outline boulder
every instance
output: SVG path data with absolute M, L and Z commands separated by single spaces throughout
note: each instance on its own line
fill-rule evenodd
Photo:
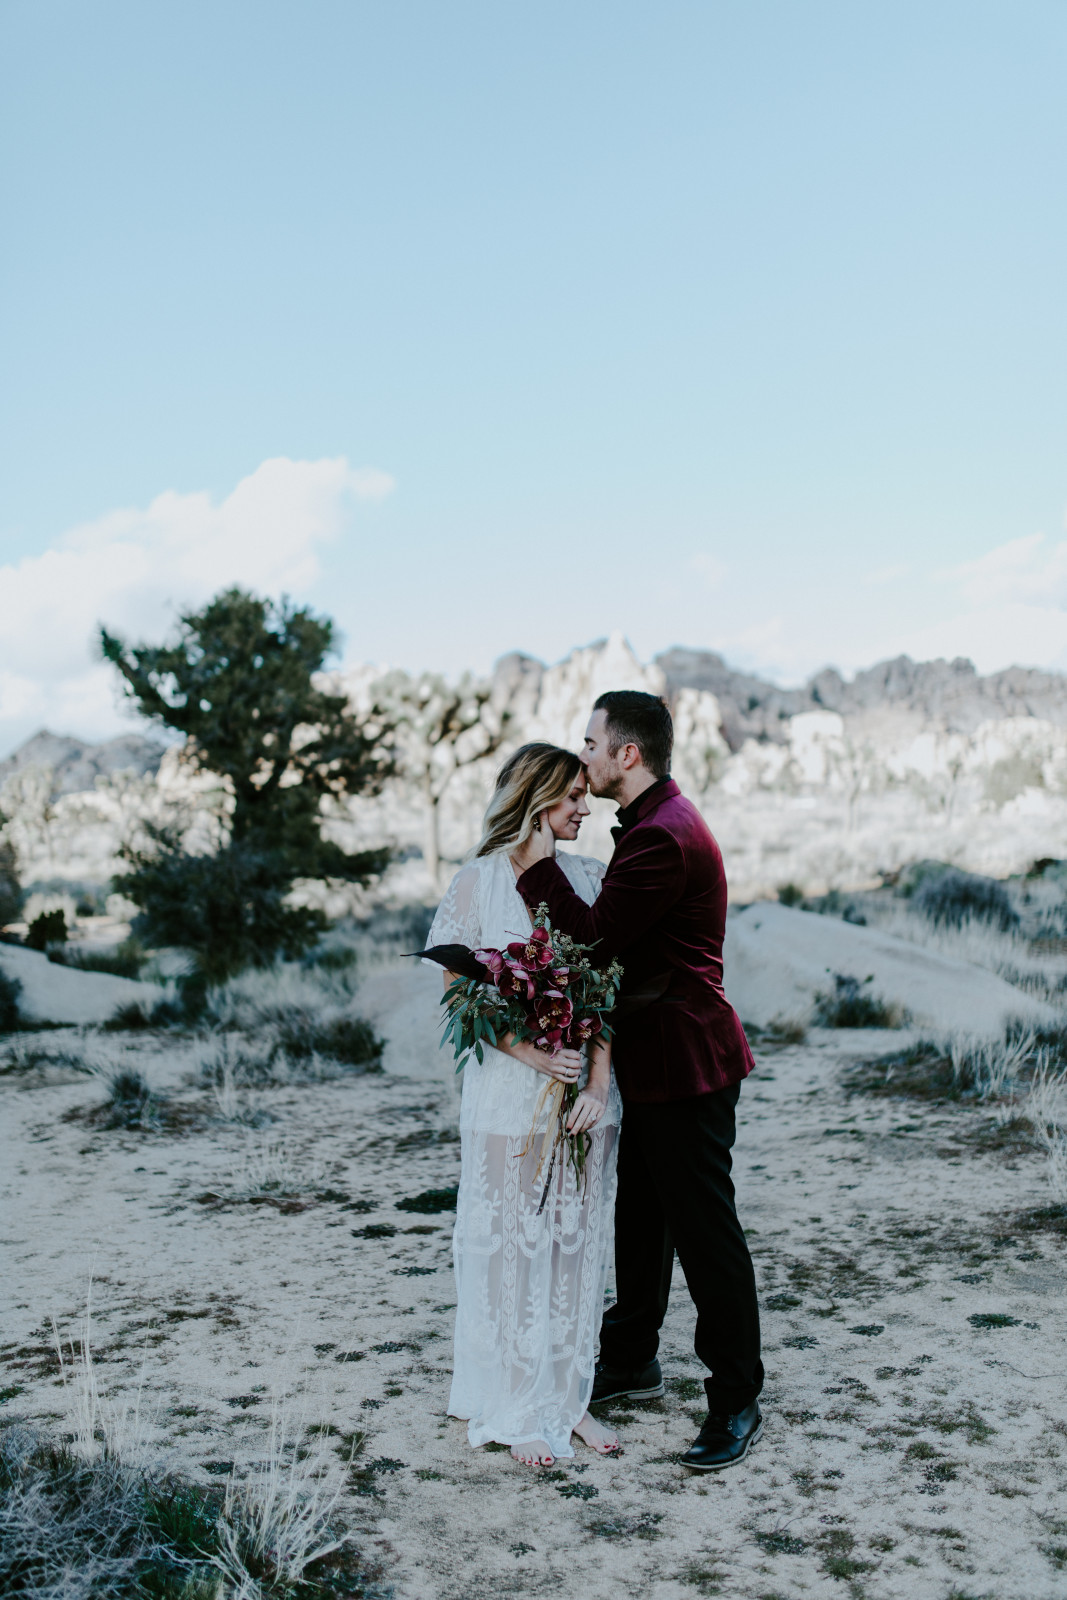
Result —
M 137 1003 L 149 1009 L 166 996 L 161 986 L 108 974 L 84 971 L 50 962 L 44 954 L 9 944 L 0 944 L 0 971 L 22 984 L 18 1000 L 20 1015 L 28 1021 L 68 1024 L 99 1024 L 111 1017 L 118 1008 Z
M 743 1020 L 760 1026 L 789 1021 L 809 1022 L 819 993 L 833 993 L 835 976 L 856 978 L 872 996 L 906 1011 L 915 1025 L 939 1033 L 957 1032 L 980 1038 L 1000 1036 L 1007 1021 L 1018 1017 L 1034 1027 L 1063 1023 L 1053 1007 L 1021 991 L 987 969 L 944 956 L 931 949 L 878 930 L 768 902 L 758 902 L 728 919 L 725 953 L 725 992 Z

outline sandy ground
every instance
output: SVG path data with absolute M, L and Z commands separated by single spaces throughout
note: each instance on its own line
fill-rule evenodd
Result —
M 156 1036 L 92 1035 L 92 1046 L 137 1065 L 189 1109 L 187 1125 L 143 1133 L 98 1129 L 62 1116 L 100 1101 L 100 1087 L 63 1069 L 0 1076 L 4 1413 L 63 1428 L 64 1400 L 46 1330 L 50 1317 L 73 1332 L 92 1275 L 99 1377 L 113 1395 L 142 1387 L 157 1446 L 194 1475 L 218 1477 L 262 1458 L 271 1396 L 284 1390 L 303 1423 L 367 1435 L 342 1509 L 398 1600 L 469 1600 L 522 1592 L 683 1600 L 706 1594 L 785 1600 L 804 1595 L 1041 1600 L 1067 1594 L 1067 1330 L 1062 1237 L 1019 1225 L 1018 1214 L 1050 1203 L 1041 1155 L 996 1138 L 989 1112 L 853 1094 L 851 1064 L 900 1046 L 900 1034 L 812 1032 L 803 1045 L 764 1049 L 743 1096 L 736 1166 L 740 1211 L 751 1236 L 765 1310 L 766 1434 L 746 1465 L 719 1477 L 693 1477 L 676 1463 L 701 1419 L 700 1370 L 691 1349 L 693 1312 L 679 1273 L 664 1339 L 665 1401 L 611 1411 L 626 1450 L 615 1462 L 588 1454 L 537 1477 L 499 1450 L 469 1450 L 463 1424 L 446 1417 L 452 1324 L 451 1217 L 397 1209 L 397 1201 L 456 1182 L 455 1094 L 432 1034 L 438 987 L 425 969 L 385 964 L 368 975 L 360 1003 L 391 1038 L 383 1074 L 258 1092 L 255 1104 L 276 1120 L 258 1133 L 212 1119 L 207 1095 L 180 1085 L 205 1048 Z M 283 1139 L 305 1183 L 297 1204 L 227 1204 L 215 1198 L 245 1150 L 267 1134 Z M 49 1051 L 80 1048 L 77 1031 L 34 1036 Z M 1008 1326 L 974 1326 L 971 1317 L 1012 1317 Z

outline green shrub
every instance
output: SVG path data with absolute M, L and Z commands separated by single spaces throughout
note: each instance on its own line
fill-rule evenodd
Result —
M 107 1031 L 143 1031 L 191 1025 L 198 1018 L 196 1008 L 189 1009 L 180 1001 L 162 1000 L 148 1010 L 142 1003 L 135 1002 L 119 1007 L 101 1026 Z
M 304 966 L 330 973 L 354 973 L 359 961 L 357 949 L 350 945 L 324 945 L 313 948 L 304 958 Z
M 43 953 L 51 945 L 62 945 L 66 943 L 68 934 L 65 912 L 60 908 L 39 915 L 30 923 L 25 940 L 26 945 L 32 949 Z
M 110 1080 L 105 1126 L 131 1129 L 142 1127 L 152 1116 L 155 1104 L 151 1089 L 141 1073 L 133 1069 L 124 1069 L 115 1073 Z
M 913 905 L 936 926 L 960 927 L 967 920 L 985 922 L 1004 932 L 1014 931 L 1021 921 L 1005 888 L 998 881 L 935 862 L 923 862 L 913 869 L 905 892 L 910 892 Z
M 839 1028 L 894 1028 L 902 1025 L 903 1018 L 900 1008 L 887 1003 L 865 988 L 874 980 L 870 976 L 861 983 L 856 977 L 834 974 L 834 993 L 817 996 L 815 1019 L 821 1026 Z
M 21 982 L 0 970 L 0 1033 L 7 1033 L 17 1031 L 20 1025 L 19 1007 L 18 1002 L 21 991 Z
M 18 920 L 21 912 L 24 896 L 18 873 L 16 854 L 13 846 L 8 840 L 0 839 L 0 928 Z M 5 820 L 0 813 L 0 827 Z
M 780 886 L 777 891 L 778 902 L 787 907 L 793 907 L 802 904 L 805 898 L 803 890 L 793 883 L 787 883 Z
M 280 1017 L 278 1041 L 285 1054 L 297 1060 L 305 1059 L 316 1053 L 352 1065 L 374 1066 L 380 1062 L 384 1041 L 376 1035 L 371 1025 L 361 1018 L 342 1015 L 324 1023 L 304 1013 L 293 1011 Z
M 133 979 L 137 978 L 147 954 L 140 942 L 134 939 L 129 939 L 114 947 L 97 948 L 69 945 L 49 954 L 51 959 L 67 966 L 81 970 L 108 974 Z

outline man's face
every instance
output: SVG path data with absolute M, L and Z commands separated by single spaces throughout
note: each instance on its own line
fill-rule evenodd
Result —
M 609 752 L 607 729 L 607 713 L 601 709 L 593 713 L 586 730 L 584 745 L 580 758 L 586 770 L 589 790 L 593 795 L 611 800 L 619 799 L 624 779 L 624 773 L 619 760 L 619 751 L 613 757 Z

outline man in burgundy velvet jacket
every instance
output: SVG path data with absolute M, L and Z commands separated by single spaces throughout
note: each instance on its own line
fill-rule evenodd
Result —
M 617 1302 L 604 1316 L 593 1401 L 659 1396 L 665 1391 L 656 1355 L 677 1251 L 697 1313 L 695 1351 L 707 1368 L 708 1418 L 683 1462 L 696 1470 L 717 1470 L 742 1460 L 763 1429 L 758 1397 L 763 1379 L 754 1275 L 745 1237 L 736 1215 L 730 1169 L 739 1086 L 754 1065 L 747 1039 L 722 987 L 727 889 L 720 850 L 701 816 L 668 776 L 673 732 L 667 705 L 652 695 L 622 690 L 599 697 L 590 722 L 582 755 L 591 793 L 620 801 L 615 848 L 598 899 L 589 906 L 573 891 L 555 859 L 555 841 L 546 823 L 526 848 L 519 890 L 532 909 L 546 902 L 553 925 L 623 963 L 622 1007 L 616 1025 L 612 1056 L 625 1107 L 619 1153 L 616 1223 Z

